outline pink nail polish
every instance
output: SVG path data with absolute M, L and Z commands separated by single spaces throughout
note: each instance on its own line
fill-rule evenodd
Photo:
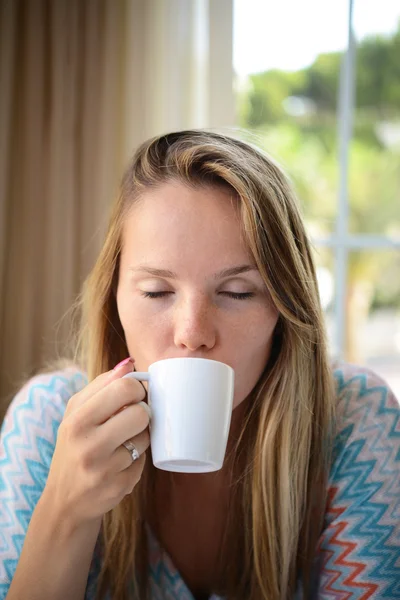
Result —
M 134 363 L 134 359 L 130 358 L 132 357 L 127 357 L 129 358 L 124 359 L 113 368 L 113 371 L 115 371 L 121 368 L 129 363 Z

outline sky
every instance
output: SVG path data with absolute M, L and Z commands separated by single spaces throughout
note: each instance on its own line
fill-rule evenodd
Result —
M 345 49 L 347 42 L 348 0 L 234 0 L 234 31 L 233 60 L 236 73 L 240 76 L 276 68 L 287 70 L 296 70 L 310 65 L 319 53 Z M 400 0 L 354 0 L 353 17 L 353 25 L 356 39 L 361 39 L 369 34 L 389 34 L 395 30 L 400 19 Z

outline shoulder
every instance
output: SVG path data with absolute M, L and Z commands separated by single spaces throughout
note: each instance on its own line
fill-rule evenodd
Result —
M 352 364 L 336 360 L 332 367 L 333 372 L 337 386 L 338 395 L 341 395 L 344 390 L 348 389 L 362 391 L 368 387 L 372 387 L 381 386 L 387 389 L 391 388 L 384 379 L 374 371 L 368 367 Z
M 334 369 L 337 388 L 337 418 L 324 527 L 319 546 L 320 573 L 318 597 L 325 598 L 336 592 L 336 597 L 367 598 L 399 598 L 400 564 L 400 406 L 390 388 L 382 378 L 369 369 L 343 364 Z
M 38 419 L 43 418 L 43 413 L 47 414 L 49 418 L 53 417 L 57 420 L 61 421 L 65 408 L 70 397 L 82 389 L 87 384 L 86 375 L 78 367 L 70 366 L 59 370 L 38 374 L 27 381 L 14 397 L 7 409 L 1 430 L 1 434 L 3 439 L 18 428 L 18 422 L 20 417 L 32 419 Z
M 367 445 L 371 450 L 379 451 L 376 445 L 383 437 L 391 441 L 396 447 L 400 442 L 400 405 L 394 394 L 387 383 L 375 372 L 367 368 L 340 362 L 334 369 L 337 402 L 336 407 L 336 423 L 335 454 L 351 440 L 358 440 L 359 444 Z
M 369 368 L 342 362 L 337 362 L 334 366 L 333 370 L 336 386 L 338 412 L 339 416 L 343 411 L 345 404 L 352 400 L 353 402 L 372 395 L 376 398 L 382 399 L 382 394 L 391 403 L 398 406 L 398 402 L 388 384 L 384 379 L 375 372 Z
M 390 468 L 398 473 L 400 469 L 400 405 L 389 386 L 379 375 L 367 368 L 342 363 L 336 367 L 334 372 L 336 383 L 337 402 L 336 421 L 331 478 L 332 482 L 342 480 L 347 469 L 352 469 L 355 464 L 362 464 L 365 471 L 369 465 L 371 471 L 370 475 L 377 478 L 379 472 L 387 474 Z
M 39 374 L 27 381 L 15 396 L 8 407 L 0 431 L 0 463 L 4 469 L 12 462 L 10 456 L 15 453 L 20 453 L 25 449 L 32 448 L 34 444 L 44 443 L 54 445 L 56 438 L 58 427 L 63 417 L 67 403 L 70 397 L 82 389 L 86 384 L 86 375 L 76 367 L 69 367 L 61 370 Z

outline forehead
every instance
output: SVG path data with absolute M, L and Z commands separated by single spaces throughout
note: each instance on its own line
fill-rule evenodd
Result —
M 239 202 L 233 191 L 222 187 L 203 187 L 193 188 L 178 182 L 171 182 L 147 191 L 132 207 L 124 223 L 122 243 L 124 253 L 128 253 L 142 259 L 150 255 L 166 254 L 175 258 L 187 256 L 191 259 L 200 252 L 209 259 L 213 255 L 215 260 L 221 255 L 234 254 L 233 259 L 249 255 L 243 238 L 239 210 Z

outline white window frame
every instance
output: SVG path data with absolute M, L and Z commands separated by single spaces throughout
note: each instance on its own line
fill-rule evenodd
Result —
M 348 41 L 341 68 L 339 86 L 338 127 L 338 135 L 339 185 L 337 215 L 335 232 L 327 238 L 317 238 L 313 240 L 316 247 L 321 246 L 330 247 L 333 251 L 335 262 L 334 332 L 333 349 L 334 356 L 345 360 L 345 347 L 346 343 L 345 334 L 346 302 L 348 263 L 348 258 L 350 250 L 391 249 L 400 249 L 400 240 L 383 235 L 351 234 L 348 229 L 349 217 L 348 179 L 349 163 L 349 148 L 352 136 L 355 101 L 355 83 L 356 79 L 355 62 L 356 45 L 353 27 L 353 12 L 354 0 L 349 0 L 348 11 Z

